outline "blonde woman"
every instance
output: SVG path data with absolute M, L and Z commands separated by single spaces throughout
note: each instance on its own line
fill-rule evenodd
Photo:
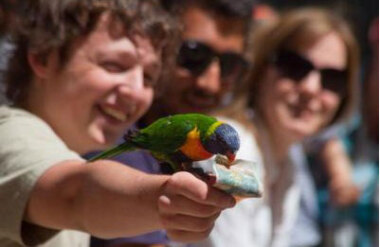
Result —
M 196 245 L 201 246 L 289 246 L 291 230 L 298 212 L 300 192 L 295 182 L 294 163 L 289 155 L 292 146 L 328 126 L 344 119 L 350 112 L 355 99 L 354 95 L 358 65 L 358 49 L 354 38 L 346 23 L 335 14 L 319 9 L 298 9 L 286 13 L 258 29 L 253 40 L 254 48 L 254 66 L 250 79 L 252 85 L 248 98 L 248 104 L 242 101 L 232 107 L 227 115 L 240 123 L 235 122 L 235 128 L 244 132 L 242 139 L 251 139 L 252 149 L 241 155 L 258 161 L 262 160 L 262 175 L 265 185 L 264 198 L 242 200 L 235 209 L 224 212 L 217 222 L 213 231 L 207 240 Z

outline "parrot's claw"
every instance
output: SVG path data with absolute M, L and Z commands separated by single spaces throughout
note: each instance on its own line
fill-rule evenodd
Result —
M 161 173 L 168 175 L 171 175 L 175 173 L 175 171 L 170 163 L 166 162 L 162 162 L 164 163 L 160 163 L 160 167 Z
M 134 137 L 138 134 L 138 130 L 129 129 L 127 132 L 127 133 L 124 134 L 123 138 L 125 141 L 129 141 L 130 140 L 134 138 L 132 137 Z
M 182 162 L 181 165 L 182 170 L 187 171 L 193 169 L 192 166 L 192 162 Z

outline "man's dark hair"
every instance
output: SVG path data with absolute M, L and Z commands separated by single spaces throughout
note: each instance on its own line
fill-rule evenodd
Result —
M 199 0 L 180 0 L 182 1 L 174 0 L 161 0 L 162 5 L 167 9 L 172 11 L 181 9 L 193 4 L 199 5 L 207 9 L 210 9 L 221 15 L 229 17 L 244 18 L 251 17 L 252 13 L 252 9 L 255 3 L 254 0 Z
M 122 22 L 125 28 L 127 35 L 137 33 L 144 35 L 151 39 L 153 45 L 158 49 L 164 48 L 163 52 L 168 53 L 174 53 L 164 49 L 174 47 L 170 42 L 174 42 L 176 35 L 176 28 L 174 22 L 161 7 L 157 0 L 24 0 L 28 6 L 22 18 L 20 27 L 14 37 L 14 41 L 16 48 L 14 53 L 10 60 L 9 67 L 5 74 L 6 78 L 7 94 L 8 99 L 16 103 L 20 103 L 26 98 L 33 74 L 27 59 L 27 55 L 29 51 L 36 53 L 41 61 L 45 60 L 48 54 L 52 51 L 57 50 L 59 55 L 59 61 L 62 69 L 70 58 L 71 48 L 73 41 L 80 37 L 86 36 L 93 31 L 100 17 L 103 13 L 110 13 L 111 18 Z M 164 63 L 171 61 L 171 56 L 163 54 Z
M 252 19 L 252 12 L 257 0 L 161 0 L 161 3 L 165 8 L 174 13 L 180 13 L 186 10 L 186 8 L 192 6 L 196 6 L 201 8 L 209 12 L 221 17 L 235 19 L 243 21 L 244 25 L 244 29 L 247 33 Z

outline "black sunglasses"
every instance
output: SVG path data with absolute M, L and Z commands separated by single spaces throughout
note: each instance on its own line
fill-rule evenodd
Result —
M 177 64 L 182 67 L 190 71 L 194 76 L 198 76 L 205 72 L 214 58 L 218 58 L 220 66 L 221 72 L 221 78 L 225 80 L 225 79 L 232 80 L 240 79 L 241 76 L 245 74 L 249 67 L 249 63 L 238 53 L 232 52 L 219 53 L 215 51 L 210 47 L 204 43 L 192 40 L 188 40 L 183 42 L 180 48 L 179 53 L 177 57 Z
M 327 90 L 335 93 L 343 97 L 346 93 L 347 77 L 347 70 L 340 70 L 333 68 L 316 68 L 309 60 L 295 52 L 286 50 L 281 50 L 283 51 L 278 52 L 273 61 L 277 68 L 281 71 L 282 75 L 293 80 L 299 82 L 312 71 L 316 70 L 320 72 L 321 78 L 321 83 L 323 88 Z

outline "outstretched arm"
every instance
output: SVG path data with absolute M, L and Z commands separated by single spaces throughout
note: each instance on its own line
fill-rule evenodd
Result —
M 233 206 L 235 202 L 231 196 L 208 186 L 202 181 L 190 174 L 185 172 L 177 173 L 171 176 L 161 175 L 149 175 L 112 161 L 102 160 L 86 165 L 79 161 L 68 161 L 55 165 L 44 173 L 38 181 L 29 199 L 25 214 L 25 221 L 49 228 L 60 229 L 77 229 L 102 238 L 110 238 L 135 235 L 161 228 L 165 228 L 172 239 L 179 241 L 195 241 L 206 237 L 211 230 L 214 222 L 221 210 Z

